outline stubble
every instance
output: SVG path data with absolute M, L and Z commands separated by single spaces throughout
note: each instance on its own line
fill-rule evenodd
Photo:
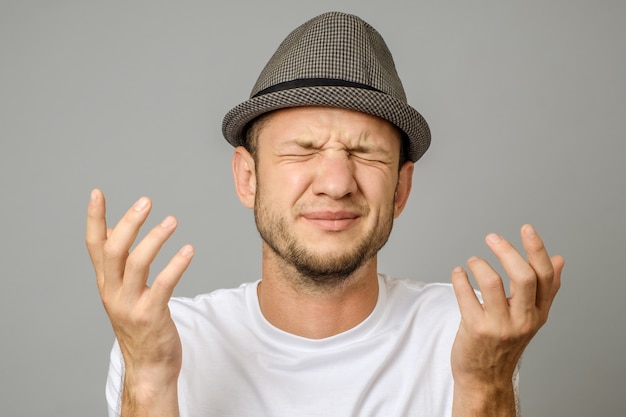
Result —
M 284 266 L 287 271 L 292 270 L 292 281 L 299 286 L 313 287 L 317 290 L 324 289 L 332 289 L 342 285 L 363 265 L 374 256 L 387 242 L 393 226 L 393 200 L 384 212 L 384 216 L 377 218 L 375 223 L 359 238 L 343 251 L 320 254 L 309 249 L 306 244 L 298 239 L 285 216 L 272 210 L 272 206 L 265 201 L 266 196 L 263 192 L 261 186 L 257 183 L 254 213 L 257 228 L 263 240 Z M 370 213 L 370 209 L 364 204 L 356 204 L 356 211 L 365 216 Z

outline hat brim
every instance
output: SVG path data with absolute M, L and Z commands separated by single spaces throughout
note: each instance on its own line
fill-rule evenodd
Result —
M 320 106 L 346 108 L 377 116 L 390 122 L 403 131 L 408 139 L 408 156 L 411 161 L 415 162 L 425 153 L 430 144 L 430 131 L 428 125 L 419 112 L 407 104 L 382 92 L 353 87 L 335 86 L 316 86 L 291 89 L 273 92 L 249 99 L 230 110 L 223 119 L 222 130 L 224 137 L 231 145 L 236 146 L 244 145 L 247 125 L 253 120 L 265 113 L 284 108 L 308 106 Z

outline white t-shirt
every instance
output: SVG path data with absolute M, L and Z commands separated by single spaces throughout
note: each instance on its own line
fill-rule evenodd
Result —
M 245 284 L 236 289 L 220 290 L 193 298 L 173 298 L 169 305 L 181 338 L 183 350 L 183 363 L 179 379 L 179 401 L 181 417 L 230 416 L 234 417 L 255 416 L 289 417 L 300 416 L 395 416 L 447 416 L 451 414 L 453 383 L 450 366 L 450 351 L 461 319 L 451 284 L 424 283 L 394 279 L 380 274 L 378 303 L 371 314 L 359 325 L 343 333 L 321 340 L 308 339 L 284 332 L 271 325 L 261 313 L 256 292 L 258 282 Z M 106 392 L 110 416 L 118 416 L 123 372 L 123 360 L 117 344 L 113 348 Z

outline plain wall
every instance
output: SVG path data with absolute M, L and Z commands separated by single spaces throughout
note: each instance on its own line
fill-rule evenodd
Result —
M 356 13 L 383 34 L 393 53 L 410 101 L 428 120 L 433 134 L 432 147 L 416 167 L 413 194 L 380 259 L 381 271 L 425 281 L 449 281 L 450 270 L 473 254 L 493 260 L 482 240 L 489 231 L 499 232 L 519 244 L 519 227 L 528 221 L 536 226 L 552 253 L 561 253 L 566 259 L 563 287 L 552 309 L 550 320 L 528 347 L 522 366 L 522 407 L 525 416 L 625 416 L 626 337 L 624 260 L 626 253 L 626 144 L 626 3 L 621 1 L 329 1 L 294 2 L 285 0 L 245 1 L 0 1 L 0 244 L 0 416 L 105 416 L 104 384 L 113 334 L 100 302 L 84 243 L 85 210 L 92 187 L 101 187 L 107 195 L 109 220 L 113 224 L 141 194 L 154 198 L 151 226 L 170 213 L 178 217 L 181 226 L 156 263 L 156 270 L 184 243 L 194 243 L 196 256 L 175 294 L 189 296 L 259 278 L 260 244 L 251 213 L 240 205 L 234 192 L 230 170 L 232 148 L 221 138 L 221 119 L 229 109 L 245 99 L 264 64 L 287 33 L 314 15 L 332 10 Z

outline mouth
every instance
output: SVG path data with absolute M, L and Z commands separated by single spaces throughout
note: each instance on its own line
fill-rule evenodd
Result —
M 337 232 L 349 229 L 351 227 L 358 222 L 360 215 L 354 212 L 348 211 L 316 211 L 314 212 L 308 212 L 303 214 L 302 217 L 308 222 L 320 229 L 326 231 L 330 231 Z

